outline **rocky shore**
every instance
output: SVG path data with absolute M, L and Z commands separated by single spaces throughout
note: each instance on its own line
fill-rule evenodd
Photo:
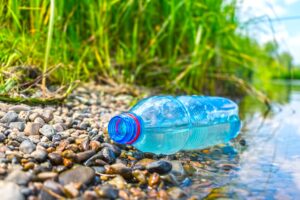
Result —
M 106 130 L 109 119 L 114 115 L 128 109 L 133 97 L 126 94 L 114 95 L 104 92 L 95 85 L 88 85 L 75 90 L 65 104 L 53 106 L 32 106 L 0 103 L 0 192 L 2 200 L 13 199 L 17 200 L 30 199 L 73 199 L 150 199 L 196 199 L 200 197 L 189 192 L 188 188 L 192 183 L 191 176 L 204 169 L 209 171 L 222 170 L 226 173 L 236 168 L 235 164 L 221 163 L 214 163 L 215 167 L 211 167 L 209 162 L 205 159 L 199 160 L 199 154 L 186 156 L 182 152 L 171 156 L 156 155 L 148 153 L 143 153 L 131 147 L 114 144 L 109 138 Z M 197 184 L 204 188 L 212 188 L 213 183 L 204 177 Z M 208 149 L 198 152 L 204 155 L 210 153 Z

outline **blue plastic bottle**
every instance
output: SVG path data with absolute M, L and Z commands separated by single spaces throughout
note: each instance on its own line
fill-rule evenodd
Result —
M 235 103 L 228 99 L 220 97 L 198 96 L 180 96 L 176 97 L 170 96 L 154 96 L 149 98 L 144 99 L 139 102 L 129 111 L 116 116 L 111 119 L 108 126 L 108 132 L 112 140 L 118 143 L 132 145 L 138 149 L 145 152 L 150 152 L 158 154 L 172 154 L 180 150 L 192 150 L 201 149 L 218 144 L 227 142 L 238 135 L 240 128 L 240 121 L 238 115 L 238 107 Z

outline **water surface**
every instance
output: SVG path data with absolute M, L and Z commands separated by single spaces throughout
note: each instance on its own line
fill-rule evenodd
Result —
M 186 190 L 203 198 L 211 199 L 216 198 L 253 199 L 300 199 L 300 81 L 274 81 L 270 87 L 269 94 L 274 101 L 271 110 L 250 96 L 244 98 L 240 103 L 240 114 L 243 121 L 243 129 L 239 137 L 232 144 L 212 148 L 206 155 L 202 153 L 197 157 L 198 161 L 209 163 L 206 167 L 198 169 L 197 176 L 193 176 L 193 185 Z

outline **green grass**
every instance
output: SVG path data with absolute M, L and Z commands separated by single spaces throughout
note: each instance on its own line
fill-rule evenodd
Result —
M 136 0 L 97 0 L 93 1 L 59 0 L 55 1 L 37 0 L 26 1 L 16 0 L 0 0 L 0 87 L 1 93 L 12 93 L 23 89 L 22 85 L 36 80 L 35 85 L 44 83 L 48 85 L 54 84 L 67 85 L 78 80 L 87 81 L 92 79 L 109 78 L 118 83 L 138 84 L 153 87 L 159 87 L 171 92 L 179 90 L 191 93 L 201 93 L 208 92 L 212 94 L 223 92 L 232 92 L 236 85 L 236 81 L 219 77 L 235 77 L 246 82 L 250 83 L 254 76 L 264 81 L 269 74 L 280 66 L 279 61 L 264 46 L 260 46 L 257 42 L 246 34 L 240 34 L 243 25 L 238 21 L 236 4 L 234 0 L 224 2 L 220 0 L 211 1 L 207 0 L 164 0 L 158 1 Z M 50 2 L 55 3 L 54 7 L 50 6 Z

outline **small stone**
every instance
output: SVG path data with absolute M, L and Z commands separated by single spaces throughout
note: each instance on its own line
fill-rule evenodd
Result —
M 167 191 L 169 195 L 171 198 L 172 199 L 179 199 L 185 197 L 186 197 L 186 195 L 183 190 L 177 187 L 172 187 L 167 190 Z
M 8 123 L 16 121 L 18 118 L 17 112 L 16 114 L 14 111 L 10 111 L 6 113 L 0 120 L 1 123 Z
M 62 155 L 63 158 L 67 158 L 71 160 L 75 160 L 76 158 L 76 154 L 71 150 L 66 150 L 64 151 L 63 151 L 61 155 Z
M 42 119 L 43 118 L 46 123 L 50 122 L 53 118 L 53 112 L 51 110 L 47 110 L 42 113 L 41 114 Z
M 183 176 L 185 175 L 185 171 L 181 162 L 179 161 L 177 161 L 173 160 L 175 161 L 170 161 L 171 165 L 172 163 L 172 168 L 171 173 L 173 173 L 175 175 L 179 176 Z
M 37 175 L 37 176 L 39 179 L 44 181 L 45 180 L 49 179 L 53 179 L 57 177 L 59 175 L 55 172 L 42 172 Z
M 45 121 L 40 117 L 36 117 L 34 120 L 35 123 L 39 123 L 41 126 L 45 125 Z
M 80 184 L 71 183 L 64 186 L 64 192 L 66 193 L 67 197 L 72 198 L 74 198 L 78 196 L 79 195 L 79 191 L 78 190 L 80 186 Z
M 29 172 L 25 172 L 21 170 L 17 169 L 19 170 L 15 170 L 10 173 L 5 179 L 5 181 L 8 181 L 13 182 L 19 185 L 26 185 L 31 179 L 31 174 Z
M 96 151 L 100 149 L 101 145 L 99 141 L 92 140 L 89 144 L 89 145 L 91 149 Z
M 107 182 L 110 184 L 117 187 L 119 189 L 123 189 L 125 188 L 127 183 L 123 177 L 119 175 L 118 175 L 109 181 Z
M 169 198 L 168 193 L 164 190 L 160 190 L 159 189 L 158 194 L 159 199 L 164 200 L 169 200 Z
M 19 149 L 20 151 L 24 153 L 29 154 L 33 152 L 35 150 L 36 146 L 34 143 L 29 140 L 25 140 L 20 144 Z
M 133 170 L 133 175 L 139 182 L 139 183 L 143 184 L 146 183 L 146 177 L 144 172 L 139 170 L 135 170 L 134 172 Z
M 90 191 L 88 190 L 84 192 L 83 197 L 84 200 L 95 200 L 99 199 L 96 192 L 94 191 Z
M 73 165 L 74 164 L 72 160 L 67 158 L 63 158 L 63 165 L 68 168 L 71 168 Z
M 39 199 L 52 200 L 63 199 L 63 187 L 59 184 L 58 183 L 51 180 L 46 180 L 48 181 L 45 181 L 39 196 Z
M 93 180 L 95 173 L 93 169 L 89 167 L 81 166 L 77 166 L 60 174 L 59 177 L 59 182 L 64 185 L 74 182 L 73 183 L 87 184 L 91 182 Z
M 21 192 L 21 188 L 16 184 L 12 182 L 0 181 L 0 188 L 1 200 L 24 200 L 24 197 L 22 193 Z
M 13 105 L 15 106 L 11 106 L 9 109 L 10 111 L 14 111 L 14 112 L 18 113 L 22 111 L 29 111 L 30 109 L 30 107 L 26 105 Z
M 158 173 L 154 173 L 152 174 L 151 174 L 148 180 L 148 185 L 151 187 L 158 185 L 160 181 L 160 177 Z
M 96 151 L 94 150 L 86 150 L 88 151 L 81 152 L 76 154 L 76 158 L 77 162 L 81 162 L 79 163 L 86 161 L 86 160 L 94 155 L 95 155 Z
M 55 124 L 54 123 L 53 128 L 54 128 L 56 132 L 60 132 L 64 131 L 64 127 L 59 123 Z
M 107 143 L 102 143 L 103 148 L 104 147 L 107 147 L 111 150 L 113 151 L 116 156 L 116 157 L 120 156 L 121 152 L 121 149 L 115 145 L 114 145 Z
M 48 156 L 50 160 L 53 164 L 58 165 L 62 163 L 63 161 L 62 156 L 60 154 L 56 153 L 49 153 Z
M 28 162 L 24 164 L 23 168 L 26 172 L 27 171 L 34 168 L 35 164 L 32 162 Z
M 39 132 L 43 135 L 49 138 L 53 138 L 51 137 L 56 134 L 56 132 L 52 125 L 45 124 L 42 128 L 39 129 Z
M 247 144 L 245 139 L 241 139 L 239 142 L 241 146 L 246 146 L 246 144 Z
M 106 173 L 109 174 L 118 174 L 124 177 L 125 178 L 130 179 L 132 176 L 132 172 L 131 168 L 128 167 L 121 163 L 117 163 L 109 166 L 105 166 L 106 170 Z
M 104 185 L 100 187 L 95 189 L 95 190 L 99 197 L 112 199 L 116 199 L 118 196 L 118 190 L 108 185 Z
M 160 161 L 156 161 L 151 163 L 146 166 L 146 168 L 150 173 L 155 172 L 159 173 L 160 174 L 165 174 L 171 171 L 172 170 L 172 166 L 171 163 L 168 162 L 163 160 L 158 160 Z
M 114 153 L 110 148 L 106 147 L 104 147 L 101 151 L 102 159 L 106 162 L 110 164 L 114 162 L 115 162 L 116 157 Z
M 25 135 L 37 135 L 39 134 L 39 130 L 41 126 L 39 123 L 30 122 L 26 124 L 24 131 Z
M 35 151 L 31 153 L 31 155 L 36 161 L 41 162 L 45 161 L 47 157 L 47 152 L 45 150 L 41 149 L 39 149 L 35 150 Z
M 6 136 L 2 133 L 0 133 L 0 142 L 4 142 L 6 138 Z
M 9 125 L 10 128 L 12 129 L 16 129 L 20 131 L 23 131 L 25 128 L 25 123 L 23 122 L 11 122 Z
M 153 162 L 155 162 L 155 160 L 147 158 L 145 158 L 141 160 L 136 163 L 135 165 L 139 165 L 145 167 L 149 164 Z

